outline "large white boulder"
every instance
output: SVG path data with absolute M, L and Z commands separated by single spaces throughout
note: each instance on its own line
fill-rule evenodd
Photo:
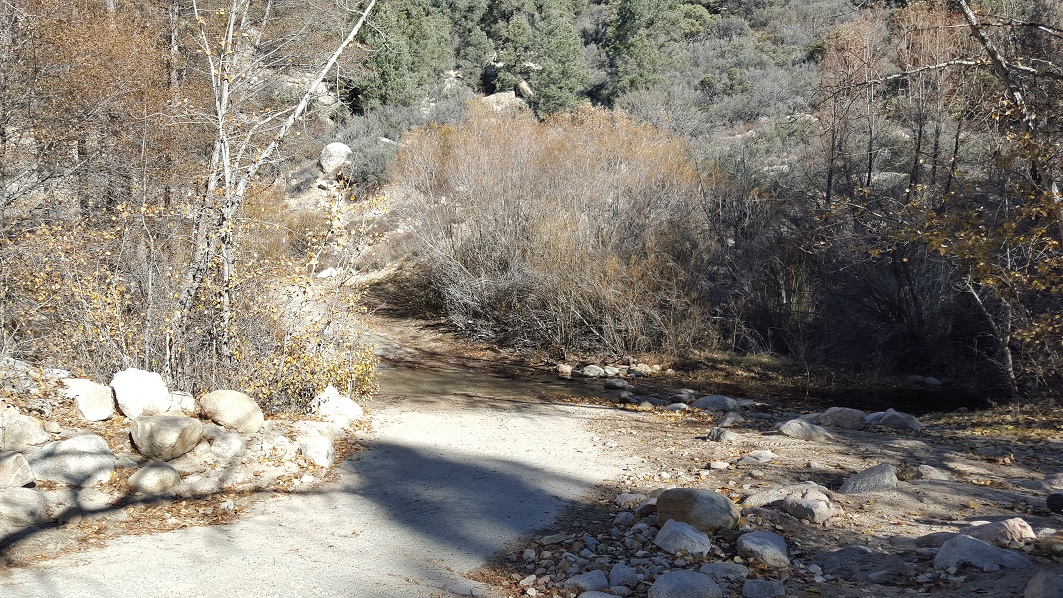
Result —
M 35 476 L 31 468 L 23 455 L 17 452 L 9 451 L 7 452 L 0 452 L 0 488 L 9 487 L 20 487 L 35 481 Z
M 335 460 L 335 451 L 332 441 L 322 435 L 316 434 L 308 434 L 308 435 L 297 438 L 298 452 L 313 464 L 319 467 L 330 467 Z
M 199 443 L 203 436 L 203 423 L 198 419 L 182 416 L 145 416 L 134 419 L 131 424 L 130 433 L 134 445 L 139 453 L 149 458 L 164 461 L 174 459 L 192 450 Z
M 343 428 L 360 419 L 364 416 L 364 410 L 353 400 L 340 394 L 336 388 L 330 385 L 312 401 L 312 412 L 327 422 L 331 422 Z
M 24 452 L 33 446 L 43 444 L 51 440 L 51 436 L 44 430 L 40 421 L 30 416 L 19 414 L 15 409 L 9 409 L 0 414 L 0 451 L 17 451 Z
M 47 506 L 45 496 L 37 490 L 29 488 L 9 488 L 0 490 L 0 522 L 17 525 L 31 525 L 43 522 L 47 517 Z
M 131 419 L 146 415 L 154 415 L 165 413 L 171 409 L 172 399 L 169 391 L 160 374 L 132 368 L 115 373 L 110 385 L 114 392 L 115 399 L 122 414 Z
M 264 422 L 264 416 L 260 407 L 252 398 L 241 392 L 229 390 L 218 390 L 207 394 L 200 398 L 199 405 L 203 414 L 216 423 L 227 428 L 235 430 L 243 434 L 252 434 L 260 430 Z
M 65 387 L 61 393 L 68 398 L 73 399 L 77 413 L 83 419 L 90 421 L 102 421 L 108 419 L 114 415 L 115 409 L 114 393 L 112 388 L 95 382 L 91 380 L 83 379 L 68 378 L 61 381 Z
M 341 142 L 334 142 L 325 146 L 321 152 L 319 162 L 323 172 L 328 175 L 333 175 L 343 167 L 353 152 L 349 146 Z
M 79 486 L 87 486 L 108 481 L 113 472 L 116 459 L 105 439 L 96 435 L 86 435 L 49 443 L 26 458 L 38 481 L 50 481 Z

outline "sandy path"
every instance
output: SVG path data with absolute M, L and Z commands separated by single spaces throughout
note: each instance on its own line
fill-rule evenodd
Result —
M 626 463 L 591 440 L 591 425 L 600 409 L 533 402 L 535 387 L 521 388 L 519 383 L 478 378 L 459 372 L 415 372 L 395 370 L 385 374 L 383 395 L 373 403 L 374 431 L 362 439 L 370 448 L 338 467 L 338 480 L 303 493 L 259 502 L 234 524 L 117 539 L 103 548 L 67 555 L 30 568 L 16 570 L 0 581 L 0 596 L 40 596 L 144 597 L 158 596 L 298 596 L 409 597 L 481 594 L 485 589 L 463 576 L 518 536 L 550 524 L 561 510 L 605 480 L 614 479 Z

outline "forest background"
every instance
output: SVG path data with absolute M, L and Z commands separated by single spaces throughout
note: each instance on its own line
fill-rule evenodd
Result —
M 1063 78 L 1063 4 L 1056 0 L 853 3 L 846 0 L 385 1 L 376 5 L 352 48 L 321 70 L 368 6 L 314 1 L 2 0 L 0 21 L 0 354 L 71 368 L 105 379 L 119 367 L 154 369 L 188 391 L 233 384 L 251 390 L 266 406 L 302 405 L 328 382 L 355 393 L 371 385 L 372 355 L 341 322 L 358 307 L 358 289 L 343 276 L 323 282 L 316 275 L 328 265 L 350 272 L 400 263 L 415 307 L 442 314 L 467 335 L 565 358 L 661 354 L 693 361 L 709 353 L 766 354 L 852 373 L 935 375 L 1005 396 L 1059 389 L 1063 363 L 1063 201 L 1060 196 Z M 319 209 L 295 208 L 290 200 L 318 186 L 317 155 L 332 140 L 354 149 L 338 186 L 327 185 Z M 494 110 L 475 96 L 502 92 L 529 109 Z

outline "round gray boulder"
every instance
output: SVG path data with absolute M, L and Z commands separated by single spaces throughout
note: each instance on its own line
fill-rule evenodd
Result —
M 689 570 L 673 570 L 665 573 L 658 578 L 649 589 L 648 598 L 722 598 L 723 592 L 719 585 L 709 576 Z
M 784 568 L 789 566 L 790 562 L 786 542 L 781 536 L 772 532 L 764 531 L 745 533 L 737 539 L 737 545 L 738 553 L 745 558 L 759 562 L 772 568 Z
M 713 533 L 722 529 L 732 529 L 738 526 L 741 513 L 739 508 L 727 497 L 710 490 L 691 488 L 675 488 L 663 491 L 657 499 L 657 511 L 659 520 L 664 523 L 671 519 L 688 524 L 706 533 Z

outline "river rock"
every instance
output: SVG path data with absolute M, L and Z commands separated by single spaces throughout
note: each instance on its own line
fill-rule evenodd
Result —
M 205 394 L 199 402 L 202 413 L 211 420 L 220 425 L 246 435 L 257 432 L 262 428 L 264 421 L 262 410 L 252 398 L 241 392 L 229 390 L 218 390 Z
M 580 374 L 585 377 L 596 378 L 603 377 L 605 374 L 605 370 L 599 366 L 591 364 L 586 366 L 580 370 Z
M 604 381 L 604 388 L 611 390 L 627 390 L 630 386 L 626 381 L 620 378 L 609 378 Z
M 733 398 L 722 395 L 708 395 L 695 400 L 691 405 L 692 407 L 705 410 L 720 411 L 737 411 L 741 408 L 741 404 Z
M 740 442 L 742 438 L 738 433 L 719 427 L 713 427 L 706 435 L 707 440 L 723 443 L 733 443 Z
M 112 475 L 116 461 L 115 456 L 103 438 L 96 435 L 85 435 L 49 443 L 27 457 L 28 463 L 35 475 L 36 480 L 56 482 L 79 486 L 87 486 L 108 481 Z
M 354 151 L 347 145 L 341 142 L 334 142 L 326 145 L 321 151 L 319 158 L 319 164 L 323 172 L 327 175 L 334 175 L 345 165 Z
M 698 571 L 715 579 L 734 580 L 746 578 L 749 574 L 749 570 L 746 566 L 734 563 L 706 563 L 700 567 Z
M 784 568 L 790 565 L 787 545 L 782 537 L 772 532 L 763 531 L 745 533 L 739 537 L 737 541 L 738 553 L 744 557 L 764 564 L 772 568 Z
M 898 482 L 895 466 L 888 464 L 879 464 L 852 476 L 844 482 L 837 492 L 841 494 L 854 494 L 880 492 L 896 489 Z
M 235 432 L 226 431 L 214 436 L 211 442 L 211 453 L 220 459 L 227 460 L 243 457 L 247 452 L 246 442 L 241 435 Z
M 337 389 L 330 385 L 320 394 L 315 397 L 311 404 L 312 413 L 328 422 L 334 423 L 341 428 L 346 428 L 352 423 L 361 419 L 364 415 L 364 410 L 354 401 L 348 397 L 341 395 Z
M 703 557 L 708 555 L 712 548 L 709 537 L 703 532 L 686 523 L 669 519 L 660 529 L 653 541 L 661 549 L 672 554 L 676 554 L 680 551 L 694 556 Z
M 716 421 L 716 426 L 722 428 L 726 428 L 745 422 L 747 419 L 737 412 L 735 411 L 728 411 Z
M 1022 544 L 1028 541 L 1035 541 L 1037 537 L 1030 525 L 1021 518 L 1013 518 L 1005 520 L 967 527 L 959 530 L 959 535 L 965 535 L 1002 547 L 1008 547 L 1012 544 Z
M 0 452 L 0 488 L 15 487 L 19 487 L 24 486 L 32 482 L 36 479 L 32 470 L 24 456 L 20 453 L 11 451 Z
M 74 401 L 75 408 L 79 416 L 87 421 L 100 421 L 107 420 L 115 414 L 115 401 L 113 389 L 109 386 L 102 385 L 86 379 L 63 379 L 64 388 L 63 394 Z
M 133 419 L 130 434 L 134 445 L 140 454 L 151 459 L 166 461 L 176 458 L 192 450 L 202 439 L 204 426 L 200 420 L 184 416 L 162 416 L 145 416 Z
M 566 580 L 563 585 L 564 588 L 579 591 L 598 591 L 608 588 L 608 580 L 605 573 L 600 570 L 595 570 L 574 576 Z
M 792 419 L 779 426 L 778 431 L 787 436 L 803 440 L 820 442 L 832 439 L 832 437 L 828 431 L 819 426 L 801 419 Z
M 937 554 L 934 561 L 934 567 L 938 569 L 958 568 L 963 565 L 968 565 L 986 572 L 996 571 L 1003 567 L 1016 569 L 1031 567 L 1032 563 L 1025 557 L 1015 552 L 993 546 L 987 543 L 969 536 L 960 535 L 949 540 L 942 545 Z
M 639 582 L 636 570 L 629 566 L 623 563 L 617 563 L 611 569 L 608 576 L 608 581 L 609 587 L 622 587 L 633 588 L 637 586 Z
M 330 467 L 333 463 L 335 459 L 335 450 L 332 441 L 325 437 L 317 434 L 311 434 L 297 438 L 296 443 L 298 446 L 298 453 L 306 458 L 310 462 L 319 467 Z
M 642 494 L 622 493 L 613 500 L 615 504 L 622 509 L 632 509 L 639 505 L 643 501 L 648 497 Z
M 170 393 L 160 375 L 156 373 L 132 368 L 130 368 L 116 373 L 109 384 L 114 391 L 115 400 L 122 414 L 131 419 L 146 415 L 154 415 L 165 413 L 171 409 L 171 400 Z
M 786 497 L 783 502 L 783 510 L 795 517 L 817 523 L 821 523 L 834 516 L 843 513 L 843 509 L 838 505 L 832 502 L 827 495 L 818 490 L 808 489 L 801 492 L 792 494 Z
M 745 581 L 743 588 L 743 598 L 775 598 L 781 596 L 785 596 L 785 587 L 783 583 L 775 580 L 750 579 Z
M 896 584 L 917 573 L 916 568 L 898 555 L 881 552 L 862 545 L 849 545 L 830 553 L 821 554 L 819 561 L 824 573 L 846 580 L 860 582 L 871 581 L 873 575 L 877 579 L 874 583 Z
M 559 376 L 563 378 L 571 378 L 573 371 L 572 365 L 560 363 L 562 364 L 558 364 L 556 370 Z
M 658 578 L 649 589 L 648 598 L 722 598 L 723 592 L 719 585 L 708 576 L 693 571 L 683 570 L 672 570 L 665 573 Z
M 860 430 L 867 426 L 865 419 L 866 413 L 860 410 L 843 407 L 832 407 L 819 415 L 818 422 L 821 426 L 843 429 Z
M 906 413 L 896 411 L 893 409 L 889 409 L 882 414 L 881 418 L 877 420 L 877 425 L 889 428 L 907 431 L 917 432 L 921 430 L 922 426 L 916 417 Z
M 925 480 L 942 481 L 952 481 L 953 477 L 950 473 L 940 468 L 925 464 L 921 464 L 917 468 L 921 478 Z
M 714 533 L 722 529 L 734 529 L 738 525 L 740 517 L 740 509 L 727 497 L 710 490 L 693 488 L 676 488 L 664 491 L 657 499 L 657 512 L 659 521 L 665 522 L 670 519 L 689 524 L 705 533 Z
M 13 408 L 0 413 L 0 451 L 14 451 L 25 452 L 33 446 L 43 444 L 51 440 L 51 436 L 44 430 L 40 421 L 33 417 L 20 414 Z
M 829 489 L 809 481 L 798 484 L 775 487 L 757 492 L 744 497 L 742 505 L 746 508 L 761 507 L 773 503 L 785 500 L 789 495 L 800 494 L 806 491 L 813 490 L 826 494 Z
M 47 504 L 45 496 L 40 492 L 31 488 L 20 488 L 12 488 L 0 489 L 0 522 L 15 525 L 32 525 L 44 522 L 47 518 Z
M 768 463 L 775 459 L 778 459 L 778 455 L 772 451 L 767 449 L 758 449 L 751 452 L 739 459 L 738 464 L 747 465 L 758 465 Z
M 156 494 L 164 492 L 177 485 L 181 479 L 181 474 L 169 464 L 160 462 L 153 462 L 146 464 L 131 475 L 128 482 L 133 491 L 148 494 Z
M 1041 569 L 1038 573 L 1031 578 L 1024 590 L 1023 598 L 1063 598 L 1063 576 L 1052 572 L 1046 569 Z

